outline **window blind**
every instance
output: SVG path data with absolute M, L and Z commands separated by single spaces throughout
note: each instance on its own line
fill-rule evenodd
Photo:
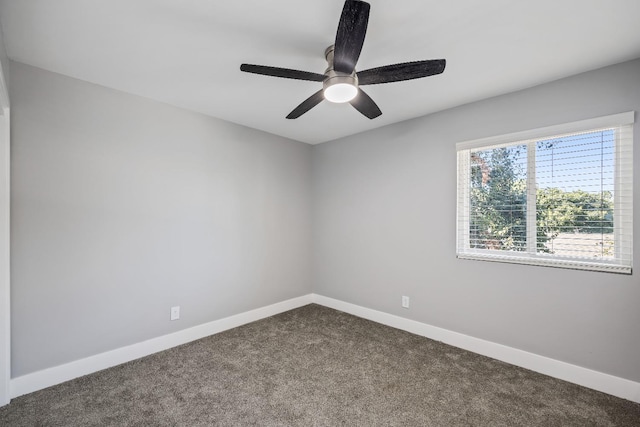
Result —
M 633 144 L 632 127 L 634 114 L 632 112 L 569 124 L 458 144 L 458 222 L 457 257 L 627 273 L 632 273 L 632 221 Z

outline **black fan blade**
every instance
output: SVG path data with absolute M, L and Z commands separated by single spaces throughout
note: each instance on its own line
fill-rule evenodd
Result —
M 353 107 L 369 119 L 373 119 L 381 115 L 382 113 L 376 103 L 361 89 L 359 89 L 358 94 L 350 103 Z
M 290 114 L 285 117 L 288 119 L 295 119 L 299 117 L 324 100 L 323 90 L 322 89 L 312 95 L 295 108 Z
M 321 82 L 324 80 L 325 76 L 321 74 L 297 70 L 284 68 L 266 66 L 249 64 L 241 64 L 240 70 L 246 72 L 264 75 L 285 78 Z
M 368 22 L 370 7 L 369 3 L 357 0 L 346 0 L 339 23 L 334 46 L 334 70 L 339 72 L 350 73 L 354 70 L 364 43 Z
M 445 69 L 446 63 L 446 59 L 439 59 L 437 60 L 428 60 L 402 63 L 384 66 L 361 71 L 357 73 L 359 85 L 366 85 L 387 83 L 415 79 L 425 77 L 442 73 Z

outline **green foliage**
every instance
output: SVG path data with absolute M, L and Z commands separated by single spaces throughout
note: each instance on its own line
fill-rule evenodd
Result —
M 557 188 L 537 189 L 537 225 L 552 239 L 562 232 L 597 233 L 613 233 L 613 198 L 611 193 L 607 191 L 600 193 L 590 193 L 580 190 L 569 192 L 565 192 Z
M 477 152 L 472 154 L 470 201 L 470 231 L 471 247 L 488 249 L 514 250 L 519 251 L 526 250 L 526 174 L 521 163 L 523 151 L 526 157 L 526 147 L 518 146 Z
M 472 248 L 520 251 L 526 251 L 526 210 L 527 206 L 525 161 L 526 157 L 526 146 L 519 146 L 487 150 L 471 153 L 470 218 L 470 243 Z M 537 244 L 537 252 L 550 252 L 547 244 L 563 232 L 595 233 L 611 233 L 613 229 L 613 198 L 611 192 L 591 193 L 579 190 L 567 192 L 557 188 L 543 188 L 537 190 L 536 204 Z

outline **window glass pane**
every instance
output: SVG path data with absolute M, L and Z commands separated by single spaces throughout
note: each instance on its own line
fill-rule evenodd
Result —
M 474 151 L 470 152 L 469 227 L 470 248 L 506 251 L 526 251 L 527 247 L 526 213 L 527 201 L 526 187 L 527 169 L 527 145 L 518 145 L 508 147 Z
M 613 259 L 615 246 L 613 224 L 614 192 L 615 130 L 605 130 L 540 141 L 536 145 L 536 177 L 537 191 L 536 196 L 537 252 L 559 256 L 583 258 L 600 260 Z

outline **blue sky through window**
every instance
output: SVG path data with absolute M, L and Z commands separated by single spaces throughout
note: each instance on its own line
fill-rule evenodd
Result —
M 536 149 L 536 182 L 538 188 L 558 188 L 567 192 L 579 190 L 591 193 L 599 193 L 603 191 L 614 192 L 615 142 L 615 131 L 611 130 L 592 132 L 565 137 L 538 141 Z

